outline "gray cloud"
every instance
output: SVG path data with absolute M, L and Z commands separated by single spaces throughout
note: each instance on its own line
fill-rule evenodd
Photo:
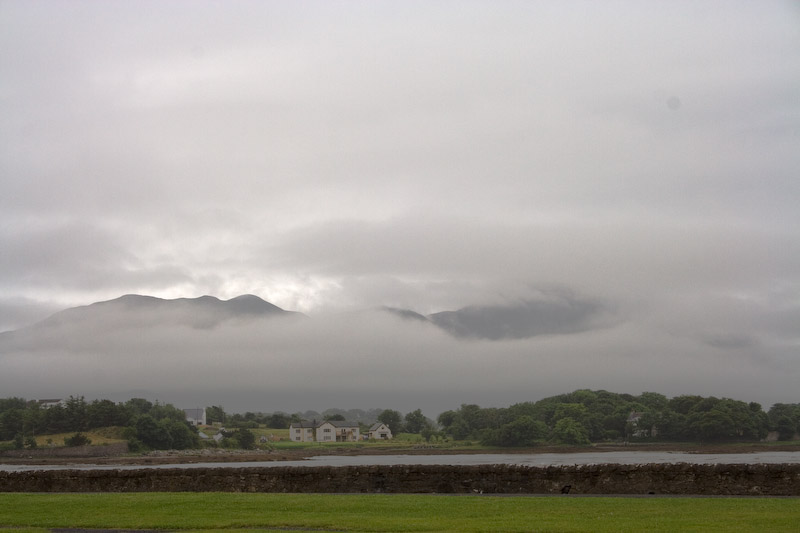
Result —
M 42 320 L 60 310 L 52 305 L 25 298 L 0 298 L 0 332 L 13 330 Z
M 345 313 L 301 320 L 236 321 L 211 329 L 199 329 L 162 318 L 144 328 L 125 311 L 103 310 L 104 328 L 83 321 L 51 326 L 46 336 L 28 331 L 0 336 L 3 370 L 0 385 L 7 394 L 43 396 L 89 389 L 98 396 L 123 397 L 133 391 L 145 391 L 165 401 L 223 403 L 233 409 L 298 410 L 323 405 L 390 405 L 407 411 L 421 406 L 431 415 L 468 401 L 500 405 L 555 393 L 576 387 L 604 388 L 623 391 L 662 390 L 671 395 L 702 390 L 708 394 L 724 394 L 735 386 L 738 397 L 767 403 L 781 400 L 798 373 L 788 350 L 777 350 L 774 342 L 746 353 L 736 349 L 709 349 L 701 342 L 679 338 L 637 322 L 577 333 L 501 341 L 462 341 L 425 322 L 405 320 L 380 312 Z
M 478 356 L 485 345 L 452 338 L 436 328 L 380 318 L 375 337 L 342 325 L 316 328 L 303 342 L 242 331 L 242 337 L 286 350 L 275 364 L 307 370 L 320 353 L 345 359 L 341 366 L 373 384 L 381 382 L 407 354 L 390 346 L 442 354 L 442 366 L 463 353 L 463 375 L 436 369 L 437 383 L 401 376 L 430 386 L 426 394 L 444 404 L 452 390 L 484 402 L 546 393 L 547 384 L 522 385 L 520 376 L 534 374 L 530 353 L 549 366 L 549 382 L 569 389 L 594 383 L 608 389 L 704 392 L 736 396 L 746 371 L 771 390 L 796 372 L 800 269 L 799 167 L 800 11 L 788 2 L 683 4 L 478 2 L 328 4 L 152 2 L 110 6 L 82 1 L 52 4 L 13 1 L 0 4 L 0 282 L 0 329 L 17 328 L 54 310 L 137 293 L 167 298 L 256 294 L 286 309 L 306 312 L 319 324 L 332 324 L 348 313 L 384 305 L 428 314 L 465 309 L 456 322 L 473 315 L 492 324 L 514 306 L 534 317 L 548 300 L 562 335 L 490 342 L 503 370 L 489 380 Z M 211 352 L 228 354 L 255 402 L 262 387 L 252 376 L 269 373 L 256 348 L 223 348 L 227 333 L 214 331 L 207 349 L 194 339 L 185 341 L 217 369 Z M 60 376 L 16 373 L 17 380 L 48 395 Z M 165 329 L 151 350 L 182 354 L 179 330 Z M 555 288 L 601 307 L 575 309 L 542 296 Z M 119 337 L 109 350 L 123 360 L 126 349 L 147 360 L 129 339 Z M 64 348 L 45 357 L 73 357 L 85 362 L 102 357 Z M 27 356 L 2 354 L 4 365 L 26 371 Z M 387 355 L 366 362 L 348 358 L 364 351 Z M 351 383 L 347 374 L 333 369 L 334 384 Z M 506 338 L 494 326 L 484 336 Z M 403 401 L 402 389 L 385 395 Z M 315 335 L 332 335 L 331 347 Z M 527 335 L 521 325 L 511 337 Z

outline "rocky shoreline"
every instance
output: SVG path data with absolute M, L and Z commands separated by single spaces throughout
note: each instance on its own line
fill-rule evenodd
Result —
M 728 453 L 753 453 L 767 451 L 785 451 L 800 452 L 800 443 L 789 445 L 769 445 L 760 443 L 707 445 L 679 443 L 649 443 L 632 445 L 610 444 L 577 447 L 565 446 L 543 446 L 531 448 L 495 448 L 411 447 L 407 446 L 387 447 L 355 447 L 349 448 L 320 446 L 290 450 L 225 450 L 219 449 L 154 451 L 143 454 L 96 457 L 44 456 L 0 456 L 0 464 L 64 465 L 75 464 L 130 465 L 185 464 L 209 462 L 219 462 L 232 463 L 262 461 L 294 461 L 320 455 L 437 455 L 511 453 L 527 454 L 632 451 L 652 451 L 723 454 Z

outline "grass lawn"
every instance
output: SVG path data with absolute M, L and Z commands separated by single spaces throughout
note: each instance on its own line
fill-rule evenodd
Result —
M 98 445 L 118 443 L 126 441 L 121 434 L 123 428 L 110 427 L 106 428 L 100 428 L 93 430 L 79 432 L 91 439 L 91 445 Z M 64 439 L 73 436 L 77 431 L 63 433 L 43 435 L 36 437 L 37 447 L 47 447 L 51 445 L 60 446 L 64 446 Z
M 13 494 L 0 494 L 0 527 L 16 531 L 43 531 L 50 528 L 147 529 L 195 531 L 251 530 L 392 531 L 459 531 L 549 532 L 704 531 L 732 532 L 755 531 L 796 531 L 800 520 L 800 500 L 796 498 L 647 498 L 462 496 L 440 495 L 338 495 L 190 493 L 54 494 Z

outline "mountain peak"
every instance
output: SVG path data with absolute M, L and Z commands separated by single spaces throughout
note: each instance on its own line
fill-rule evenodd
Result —
M 237 313 L 250 314 L 283 313 L 288 312 L 268 302 L 257 296 L 250 294 L 244 294 L 231 299 L 223 303 L 227 305 Z
M 207 295 L 195 298 L 164 299 L 151 296 L 135 294 L 126 294 L 117 298 L 61 311 L 30 327 L 39 328 L 81 323 L 96 323 L 110 328 L 169 324 L 182 325 L 204 329 L 214 327 L 225 321 L 233 319 L 281 316 L 298 316 L 299 313 L 284 310 L 252 294 L 241 295 L 226 301 Z

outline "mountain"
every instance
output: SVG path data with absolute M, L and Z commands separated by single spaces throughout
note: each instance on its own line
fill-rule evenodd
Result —
M 411 310 L 384 306 L 384 307 L 379 308 L 379 310 L 393 315 L 402 319 L 407 320 L 422 322 L 429 322 L 429 319 L 425 316 L 421 314 Z
M 194 298 L 162 299 L 156 297 L 130 294 L 111 300 L 65 310 L 31 326 L 12 332 L 0 333 L 0 339 L 40 336 L 70 329 L 86 332 L 126 329 L 136 329 L 142 331 L 160 326 L 178 326 L 199 329 L 210 329 L 231 322 L 282 317 L 306 317 L 299 313 L 284 310 L 254 295 L 242 295 L 226 301 L 210 296 Z M 598 327 L 604 319 L 606 307 L 597 302 L 561 296 L 536 300 L 522 300 L 504 305 L 466 307 L 456 310 L 424 315 L 408 309 L 381 307 L 376 311 L 389 314 L 409 324 L 418 324 L 438 329 L 454 337 L 467 340 L 512 340 L 544 335 L 577 333 Z
M 272 317 L 304 316 L 299 313 L 286 311 L 254 295 L 242 295 L 226 301 L 210 296 L 194 298 L 163 299 L 150 296 L 130 294 L 112 300 L 99 302 L 89 305 L 72 308 L 59 312 L 40 322 L 17 331 L 38 331 L 56 328 L 83 325 L 96 328 L 141 327 L 164 325 L 178 325 L 201 329 L 213 328 L 225 321 Z
M 449 311 L 432 314 L 428 317 L 434 324 L 457 337 L 493 340 L 530 338 L 539 335 L 576 333 L 594 328 L 593 319 L 600 310 L 599 305 L 593 302 L 572 300 L 523 301 L 516 304 L 504 306 L 474 306 L 463 308 L 457 311 Z
M 605 310 L 601 304 L 587 300 L 581 300 L 570 297 L 560 297 L 540 300 L 525 300 L 505 305 L 464 307 L 455 311 L 443 311 L 426 316 L 410 310 L 386 307 L 380 309 L 404 320 L 429 323 L 457 338 L 491 340 L 505 340 L 522 339 L 544 335 L 577 333 L 598 327 L 598 319 Z

